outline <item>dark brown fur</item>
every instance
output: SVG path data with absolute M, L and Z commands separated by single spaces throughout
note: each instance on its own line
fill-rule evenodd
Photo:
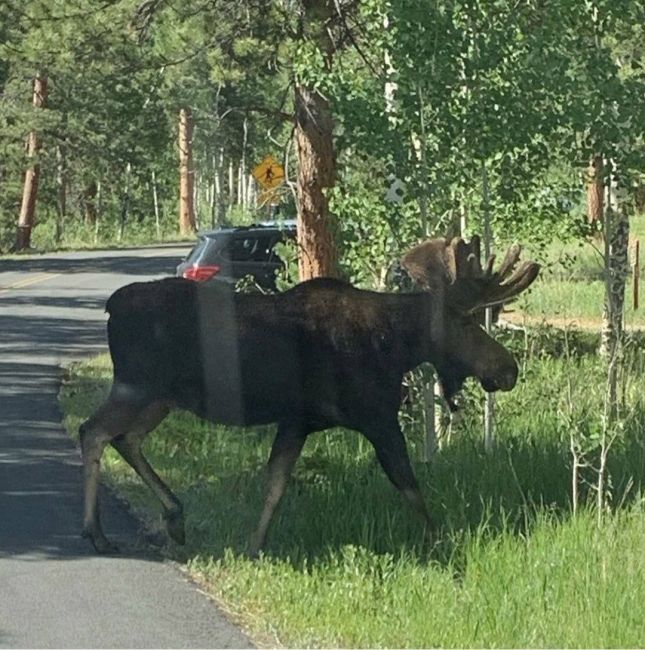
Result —
M 430 293 L 392 294 L 362 291 L 338 280 L 314 279 L 279 295 L 247 295 L 175 278 L 152 282 L 131 284 L 115 292 L 107 304 L 109 345 L 114 367 L 114 383 L 106 403 L 80 428 L 85 472 L 85 533 L 100 552 L 113 549 L 101 531 L 97 507 L 98 467 L 105 444 L 112 443 L 158 496 L 164 506 L 170 536 L 178 542 L 184 542 L 182 506 L 149 466 L 139 450 L 143 437 L 159 423 L 172 408 L 187 409 L 210 421 L 240 425 L 278 423 L 277 435 L 269 461 L 267 499 L 250 550 L 255 554 L 264 542 L 271 517 L 308 434 L 337 425 L 359 431 L 369 439 L 388 477 L 431 526 L 430 518 L 417 485 L 397 419 L 403 374 L 427 360 L 435 365 L 449 402 L 468 376 L 477 377 L 487 390 L 510 389 L 515 383 L 518 369 L 511 355 L 480 328 L 476 321 L 451 311 Z

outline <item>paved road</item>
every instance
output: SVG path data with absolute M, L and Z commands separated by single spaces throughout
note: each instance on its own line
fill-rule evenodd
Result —
M 184 249 L 162 248 L 121 251 L 59 254 L 16 259 L 0 259 L 0 647 L 110 648 L 115 647 L 249 647 L 249 641 L 173 566 L 139 550 L 137 524 L 111 496 L 102 494 L 102 513 L 107 534 L 132 551 L 119 558 L 97 557 L 80 537 L 82 505 L 80 455 L 61 427 L 56 398 L 62 365 L 105 348 L 104 301 L 113 290 L 126 283 L 171 274 Z

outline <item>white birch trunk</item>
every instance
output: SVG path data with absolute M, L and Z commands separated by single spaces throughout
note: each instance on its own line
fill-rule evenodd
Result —
M 487 169 L 485 163 L 482 163 L 482 194 L 484 213 L 484 249 L 486 261 L 492 253 L 492 236 L 490 218 L 489 193 Z M 486 392 L 485 397 L 484 426 L 484 444 L 486 452 L 490 453 L 494 445 L 494 394 Z M 486 331 L 490 334 L 492 327 L 492 308 L 487 308 L 485 314 L 485 325 Z
M 156 233 L 159 240 L 161 239 L 161 234 L 160 217 L 158 201 L 157 188 L 156 177 L 155 172 L 156 171 L 152 170 L 151 175 L 151 179 L 153 199 L 153 203 L 155 218 Z

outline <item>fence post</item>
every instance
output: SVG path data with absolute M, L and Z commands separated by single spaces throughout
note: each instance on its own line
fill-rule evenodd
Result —
M 635 312 L 639 306 L 639 295 L 640 273 L 640 249 L 640 243 L 638 239 L 634 242 L 634 251 L 632 271 L 633 273 L 633 307 Z

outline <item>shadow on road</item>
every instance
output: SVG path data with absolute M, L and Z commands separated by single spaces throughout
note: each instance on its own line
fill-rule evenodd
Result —
M 32 363 L 39 365 L 39 357 L 54 359 L 72 358 L 98 351 L 107 347 L 106 326 L 103 320 L 82 320 L 70 318 L 35 316 L 0 315 L 0 352 L 4 358 L 10 357 L 14 359 L 20 355 L 28 355 Z
M 27 560 L 46 557 L 65 559 L 92 556 L 94 552 L 88 542 L 80 538 L 82 505 L 82 486 L 80 453 L 74 444 L 61 430 L 61 414 L 53 397 L 58 389 L 60 370 L 56 365 L 17 363 L 0 363 L 0 387 L 3 396 L 0 415 L 0 511 L 3 515 L 0 527 L 0 557 L 17 556 Z M 100 496 L 106 506 L 104 514 L 106 531 L 120 543 L 126 557 L 153 557 L 142 539 L 132 545 L 132 539 L 137 537 L 138 523 L 117 504 L 111 494 L 106 493 Z
M 77 289 L 74 282 L 64 282 L 52 291 L 5 291 L 0 298 L 0 455 L 0 557 L 29 561 L 46 557 L 61 559 L 86 558 L 95 554 L 89 542 L 80 537 L 82 522 L 82 481 L 81 458 L 76 445 L 61 428 L 61 416 L 56 398 L 62 373 L 60 365 L 107 349 L 105 299 L 110 291 Z M 140 256 L 140 252 L 123 255 L 119 252 L 73 253 L 39 257 L 0 259 L 0 272 L 117 275 L 111 281 L 130 274 L 133 281 L 145 276 L 172 275 L 183 251 L 178 249 L 177 254 Z M 144 538 L 138 522 L 108 490 L 102 488 L 101 503 L 105 531 L 122 549 L 122 556 L 158 560 Z
M 34 306 L 50 308 L 73 309 L 97 309 L 99 313 L 104 309 L 106 300 L 102 298 L 92 298 L 80 296 L 53 296 L 31 295 L 24 295 L 8 293 L 2 296 L 2 302 L 3 306 L 11 306 L 15 307 L 28 306 Z

